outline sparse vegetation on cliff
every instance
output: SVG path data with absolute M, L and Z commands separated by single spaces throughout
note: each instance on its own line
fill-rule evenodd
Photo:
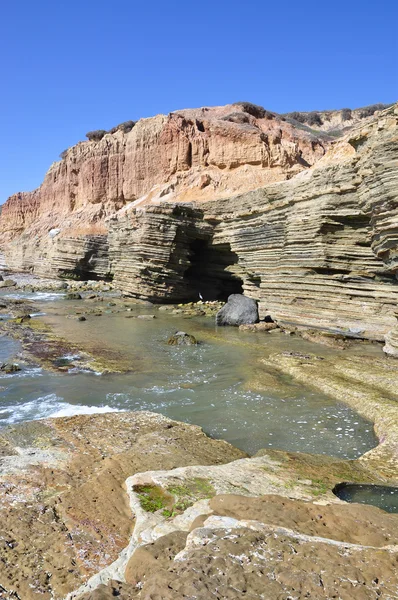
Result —
M 380 103 L 371 105 L 362 108 L 359 114 L 360 118 L 365 118 L 371 116 L 377 111 L 379 111 L 387 108 L 392 105 L 390 104 L 383 104 Z
M 256 118 L 263 118 L 272 119 L 276 116 L 269 111 L 268 111 L 261 106 L 248 102 L 244 101 L 234 102 L 234 106 L 240 106 L 243 111 L 251 115 Z
M 113 134 L 118 131 L 122 131 L 123 133 L 127 133 L 132 130 L 136 123 L 135 121 L 130 120 L 121 123 L 114 127 L 109 130 L 105 130 L 101 129 L 99 130 L 89 131 L 86 135 L 89 141 L 99 141 L 107 134 Z M 60 154 L 61 158 L 64 157 Z
M 118 131 L 122 131 L 123 133 L 127 133 L 131 131 L 137 122 L 130 120 L 121 123 L 118 125 L 110 129 L 108 133 L 112 134 L 117 132 Z
M 105 130 L 101 130 L 103 129 L 99 130 L 96 130 L 87 132 L 86 135 L 89 141 L 99 141 L 103 138 L 106 133 L 109 133 Z
M 315 112 L 310 112 L 312 113 L 309 113 L 306 121 L 310 126 L 315 125 L 319 125 L 320 127 L 323 123 L 322 119 L 319 113 Z
M 286 114 L 285 116 L 298 122 L 304 124 L 321 126 L 323 123 L 321 116 L 318 112 L 313 111 L 313 112 L 306 113 L 296 112 L 297 111 L 290 113 Z
M 332 111 L 321 111 L 303 112 L 293 111 L 282 116 L 289 121 L 293 120 L 297 123 L 310 126 L 322 126 L 325 120 L 329 122 L 334 113 L 340 112 L 338 111 Z M 383 104 L 380 103 L 367 106 L 358 109 L 344 108 L 340 110 L 342 122 L 348 121 L 353 119 L 355 115 L 361 119 L 374 115 L 376 111 L 384 110 L 392 104 Z
M 346 121 L 352 119 L 352 110 L 349 108 L 343 108 L 341 111 L 341 116 L 343 121 Z

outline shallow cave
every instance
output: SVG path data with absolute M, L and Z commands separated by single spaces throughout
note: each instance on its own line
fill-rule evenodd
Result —
M 199 299 L 201 295 L 204 300 L 217 300 L 226 301 L 230 294 L 243 294 L 243 282 L 237 273 L 238 255 L 231 250 L 230 244 L 221 244 L 215 245 L 211 244 L 209 240 L 203 239 L 197 239 L 190 243 L 189 252 L 190 267 L 185 271 L 184 278 L 187 284 L 187 300 L 193 301 Z

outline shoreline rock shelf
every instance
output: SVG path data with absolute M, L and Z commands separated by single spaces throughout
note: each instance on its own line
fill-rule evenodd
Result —
M 11 598 L 14 591 L 25 600 L 49 599 L 110 600 L 117 592 L 122 600 L 149 598 L 154 591 L 171 600 L 198 591 L 206 598 L 221 588 L 225 597 L 235 598 L 237 581 L 259 599 L 266 589 L 271 594 L 292 594 L 298 581 L 289 579 L 291 567 L 299 574 L 303 592 L 311 588 L 313 597 L 325 598 L 347 592 L 352 599 L 373 598 L 375 588 L 390 593 L 398 584 L 393 566 L 397 559 L 395 537 L 398 515 L 385 513 L 374 507 L 346 505 L 332 493 L 341 482 L 396 486 L 398 482 L 396 372 L 395 363 L 382 355 L 379 359 L 343 354 L 338 358 L 291 351 L 270 356 L 265 363 L 345 402 L 373 421 L 381 443 L 356 461 L 300 453 L 263 450 L 250 458 L 225 442 L 208 439 L 198 427 L 178 423 L 157 414 L 124 412 L 33 421 L 0 431 L 0 513 L 3 535 L 12 545 L 0 547 L 0 581 Z M 30 319 L 26 323 L 6 322 L 3 327 L 36 341 L 42 336 L 54 342 L 53 355 L 60 356 L 60 345 L 67 341 L 55 338 L 40 320 Z M 214 314 L 220 305 L 202 303 L 168 307 L 171 324 L 174 310 L 191 313 L 208 306 Z M 95 356 L 71 356 L 72 347 L 61 350 L 70 354 L 56 366 L 61 371 L 77 361 L 97 360 Z M 216 545 L 225 577 L 215 578 L 212 567 Z M 274 331 L 275 324 L 269 320 L 245 327 Z M 120 298 L 109 306 L 116 310 L 135 304 Z M 27 312 L 27 302 L 7 302 L 22 314 Z M 221 331 L 238 339 L 250 337 L 243 331 Z M 353 582 L 350 571 L 361 572 L 360 587 Z M 92 305 L 90 299 L 77 301 L 75 309 Z M 269 552 L 285 556 L 285 561 L 269 560 Z M 322 569 L 324 585 L 313 584 Z M 184 332 L 177 332 L 183 338 L 190 336 Z M 237 561 L 230 556 L 246 557 Z
M 313 588 L 313 597 L 327 599 L 332 594 L 346 590 L 350 598 L 372 598 L 378 577 L 377 588 L 390 593 L 398 584 L 396 571 L 398 515 L 386 513 L 372 506 L 345 504 L 332 493 L 341 480 L 384 484 L 385 479 L 376 475 L 363 460 L 348 461 L 322 456 L 265 450 L 250 458 L 227 443 L 207 438 L 199 427 L 176 422 L 157 414 L 145 412 L 121 412 L 35 421 L 4 429 L 0 432 L 1 530 L 8 542 L 0 547 L 0 582 L 8 594 L 16 593 L 25 600 L 40 598 L 95 600 L 112 598 L 115 585 L 122 599 L 149 598 L 155 586 L 162 598 L 181 598 L 195 589 L 204 599 L 223 588 L 224 598 L 236 598 L 235 578 L 240 580 L 256 599 L 266 592 L 289 594 L 296 585 Z M 220 578 L 203 566 L 222 561 L 224 575 Z M 293 566 L 301 573 L 301 584 L 286 577 Z M 350 575 L 353 569 L 361 573 L 360 588 Z M 323 572 L 326 585 L 314 583 L 319 570 Z M 272 558 L 274 552 L 286 556 L 283 562 Z M 233 556 L 247 557 L 237 562 Z

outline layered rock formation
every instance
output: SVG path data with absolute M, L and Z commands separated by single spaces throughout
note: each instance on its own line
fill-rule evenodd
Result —
M 52 167 L 39 191 L 10 198 L 1 215 L 1 242 L 10 268 L 34 269 L 37 273 L 76 273 L 84 277 L 114 277 L 114 282 L 125 294 L 154 301 L 183 301 L 197 298 L 199 292 L 209 299 L 225 298 L 231 293 L 244 293 L 259 301 L 261 317 L 267 314 L 285 326 L 324 329 L 353 336 L 382 340 L 388 334 L 387 351 L 396 353 L 394 312 L 397 304 L 397 154 L 398 108 L 393 106 L 360 123 L 334 145 L 267 112 L 259 113 L 244 105 L 192 110 L 141 120 L 127 135 L 120 131 L 106 135 L 98 142 L 83 142 L 68 151 L 64 159 Z
M 381 340 L 395 325 L 394 313 L 398 298 L 396 277 L 397 179 L 397 110 L 392 107 L 375 120 L 354 131 L 336 145 L 311 169 L 289 180 L 232 198 L 206 203 L 199 212 L 191 207 L 169 206 L 121 211 L 110 220 L 109 242 L 116 284 L 127 293 L 156 300 L 196 297 L 198 291 L 207 290 L 211 296 L 244 290 L 246 294 L 260 301 L 261 315 L 268 314 L 283 325 L 325 329 L 353 336 Z
M 11 197 L 4 206 L 1 217 L 1 243 L 15 241 L 6 248 L 8 265 L 12 268 L 34 269 L 37 273 L 52 273 L 65 271 L 65 250 L 69 245 L 68 240 L 106 232 L 104 219 L 129 203 L 141 204 L 161 200 L 203 200 L 225 197 L 289 177 L 312 164 L 323 155 L 328 144 L 265 111 L 251 115 L 240 104 L 230 106 L 185 110 L 138 121 L 132 130 L 126 133 L 121 130 L 105 135 L 101 140 L 82 142 L 64 152 L 62 160 L 52 165 L 39 189 L 31 193 L 21 193 Z M 69 250 L 70 260 L 86 260 L 84 243 L 74 241 Z M 93 267 L 90 271 L 102 275 L 102 271 Z

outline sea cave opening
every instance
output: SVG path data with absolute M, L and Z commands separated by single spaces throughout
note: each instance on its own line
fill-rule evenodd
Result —
M 238 255 L 231 250 L 230 244 L 213 244 L 207 239 L 196 239 L 189 245 L 189 256 L 190 266 L 186 271 L 184 275 L 187 285 L 190 300 L 197 300 L 202 296 L 205 301 L 216 300 L 226 301 L 230 294 L 243 294 L 243 281 L 239 275 L 238 262 Z

